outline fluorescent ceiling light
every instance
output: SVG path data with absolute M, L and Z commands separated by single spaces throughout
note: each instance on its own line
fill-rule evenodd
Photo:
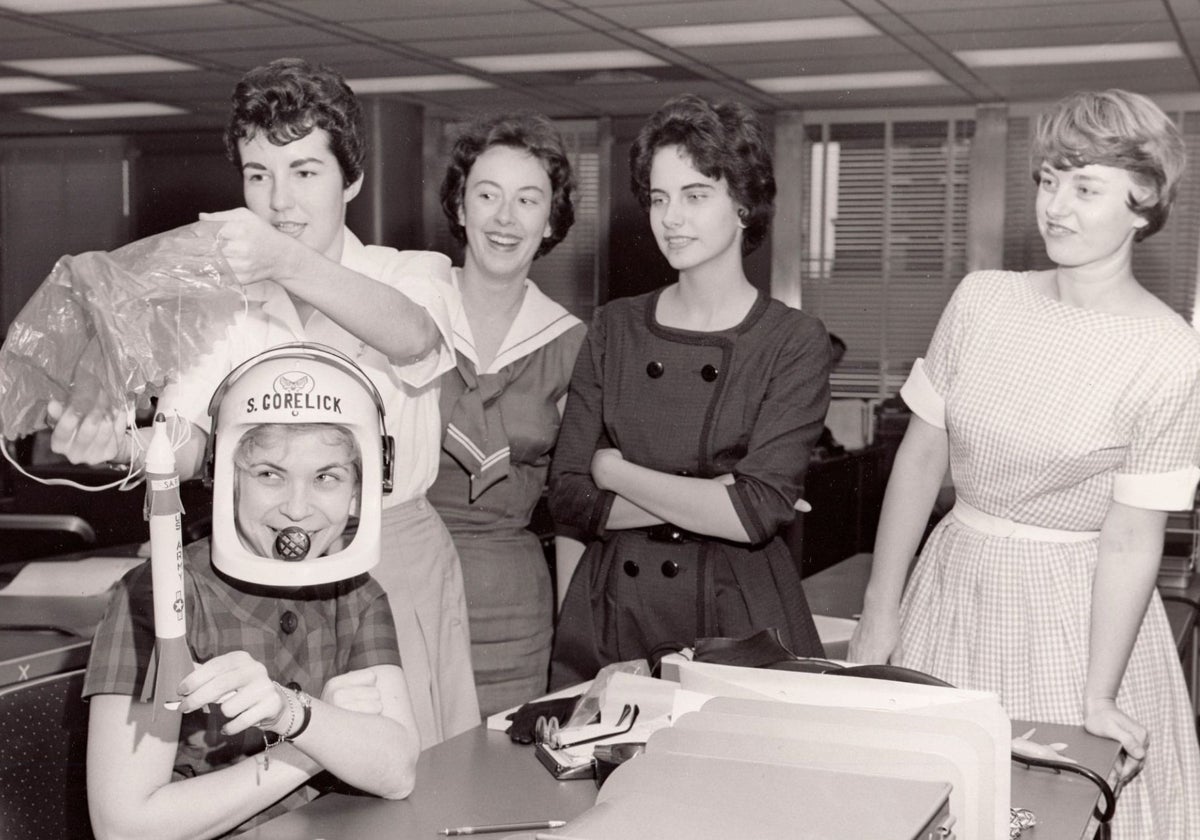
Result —
M 1004 67 L 1127 61 L 1179 58 L 1183 55 L 1176 41 L 1157 41 L 1153 42 L 1119 43 L 1029 48 L 990 49 L 957 51 L 953 54 L 968 67 Z
M 44 14 L 86 11 L 108 11 L 117 9 L 184 6 L 189 5 L 204 5 L 213 4 L 215 0 L 0 0 L 0 7 L 30 14 Z
M 423 75 L 351 79 L 346 81 L 356 94 L 420 92 L 461 90 L 494 88 L 495 84 L 466 74 L 442 74 L 440 75 Z
M 665 62 L 646 53 L 636 50 L 608 50 L 601 51 L 567 52 L 513 55 L 478 56 L 454 59 L 460 63 L 485 72 L 505 73 L 538 72 L 572 70 L 592 70 L 663 66 Z
M 880 32 L 863 18 L 855 16 L 832 17 L 741 23 L 653 27 L 638 30 L 641 34 L 671 46 L 710 46 L 878 36 Z
M 768 93 L 785 93 L 861 89 L 875 89 L 946 84 L 945 79 L 936 72 L 928 70 L 900 71 L 765 78 L 748 80 L 750 84 Z
M 23 76 L 13 76 L 9 77 L 0 77 L 0 95 L 38 93 L 77 90 L 76 86 L 47 79 Z
M 152 117 L 188 113 L 182 109 L 171 106 L 149 102 L 128 102 L 37 107 L 23 109 L 24 111 L 41 116 L 66 120 L 105 119 L 127 117 Z
M 51 76 L 79 76 L 192 71 L 198 69 L 195 65 L 185 63 L 153 55 L 116 55 L 73 58 L 22 60 L 1 62 L 6 66 L 25 72 Z

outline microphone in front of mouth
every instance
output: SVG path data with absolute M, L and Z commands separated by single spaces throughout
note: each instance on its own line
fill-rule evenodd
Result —
M 288 526 L 280 531 L 277 535 L 274 542 L 274 551 L 277 558 L 289 561 L 296 561 L 303 560 L 309 552 L 311 544 L 309 534 L 304 530 L 296 526 Z

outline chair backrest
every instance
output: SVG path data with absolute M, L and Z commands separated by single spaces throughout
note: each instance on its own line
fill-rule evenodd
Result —
M 0 837 L 10 840 L 87 840 L 93 838 L 88 814 L 86 788 L 86 749 L 88 710 L 82 696 L 84 669 L 79 669 L 10 685 L 0 689 Z
M 97 536 L 91 525 L 79 516 L 63 514 L 0 513 L 0 563 L 31 559 L 82 550 L 97 543 Z

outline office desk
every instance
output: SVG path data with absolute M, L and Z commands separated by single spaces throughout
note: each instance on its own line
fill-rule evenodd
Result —
M 350 838 L 357 840 L 387 840 L 435 837 L 438 830 L 448 827 L 547 819 L 569 820 L 586 810 L 595 801 L 596 789 L 592 780 L 556 781 L 536 759 L 532 747 L 513 744 L 505 734 L 478 727 L 423 752 L 418 763 L 416 788 L 408 800 L 396 801 L 331 794 L 242 835 L 253 840 L 304 840 Z M 1012 765 L 1012 804 L 1034 811 L 1040 824 L 1022 834 L 1022 840 L 1069 840 L 1089 838 L 1088 824 L 1097 796 L 1096 787 L 1079 776 Z M 1067 753 L 1103 773 L 1116 760 L 1117 744 L 1088 735 L 1079 727 L 1038 724 L 1038 740 L 1062 740 L 1070 744 Z M 1014 734 L 1021 734 L 1034 724 L 1013 722 Z
M 812 614 L 856 619 L 862 611 L 863 596 L 871 572 L 872 553 L 859 553 L 802 580 L 803 586 Z
M 424 751 L 418 762 L 416 788 L 407 800 L 396 802 L 333 793 L 245 834 L 254 840 L 278 840 L 354 838 L 361 840 L 435 837 L 438 830 L 447 827 L 575 817 L 592 805 L 597 792 L 592 780 L 557 782 L 538 762 L 531 747 L 514 745 L 505 734 L 479 727 Z M 1099 797 L 1096 787 L 1080 776 L 1012 764 L 1012 806 L 1031 809 L 1040 824 L 1022 834 L 1022 840 L 1089 840 L 1094 832 L 1091 815 Z M 852 618 L 860 611 L 871 555 L 863 553 L 805 579 L 804 586 L 814 613 Z M 1114 765 L 1120 748 L 1117 742 L 1092 736 L 1079 727 L 1013 721 L 1013 733 L 1018 736 L 1036 725 L 1035 741 L 1068 743 L 1065 753 L 1105 776 Z
M 110 596 L 108 590 L 89 595 L 11 594 L 7 587 L 28 561 L 0 565 L 0 686 L 86 666 L 93 634 L 106 609 Z M 56 568 L 60 565 L 67 575 L 75 575 L 72 582 L 83 586 L 83 580 L 71 567 L 92 557 L 136 558 L 136 545 L 117 549 L 91 550 L 36 561 Z
M 422 752 L 418 764 L 415 790 L 407 800 L 393 802 L 374 798 L 330 794 L 240 836 L 250 840 L 314 838 L 369 840 L 434 838 L 438 830 L 448 827 L 550 819 L 569 820 L 592 806 L 597 790 L 592 780 L 556 781 L 538 761 L 531 746 L 514 745 L 506 735 L 480 726 Z
M 856 619 L 862 610 L 863 594 L 870 575 L 872 553 L 858 553 L 803 580 L 804 589 L 812 614 Z M 1185 589 L 1160 584 L 1158 591 L 1164 599 L 1164 608 L 1183 662 L 1185 673 L 1196 714 L 1200 718 L 1200 611 L 1192 605 L 1200 603 L 1200 574 L 1195 574 Z
M 849 618 L 857 617 L 861 611 L 864 591 L 869 578 L 873 554 L 867 552 L 855 554 L 840 562 L 804 579 L 803 584 L 811 611 L 815 614 Z M 1187 634 L 1200 626 L 1194 610 L 1185 603 L 1165 603 L 1167 615 L 1180 648 L 1187 643 Z M 1185 589 L 1160 584 L 1158 591 L 1163 598 L 1174 597 L 1200 602 L 1200 574 L 1196 574 Z
M 1200 574 L 1193 574 L 1185 588 L 1163 585 L 1158 587 L 1179 650 L 1195 714 L 1200 719 L 1200 606 Z

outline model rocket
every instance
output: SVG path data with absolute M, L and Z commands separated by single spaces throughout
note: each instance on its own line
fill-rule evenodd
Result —
M 163 414 L 158 412 L 154 420 L 153 431 L 146 458 L 146 493 L 145 518 L 149 522 L 155 634 L 155 650 L 142 695 L 143 700 L 153 699 L 156 710 L 160 705 L 170 710 L 177 709 L 182 699 L 177 692 L 178 685 L 195 667 L 187 645 L 180 492 L 174 453 Z

